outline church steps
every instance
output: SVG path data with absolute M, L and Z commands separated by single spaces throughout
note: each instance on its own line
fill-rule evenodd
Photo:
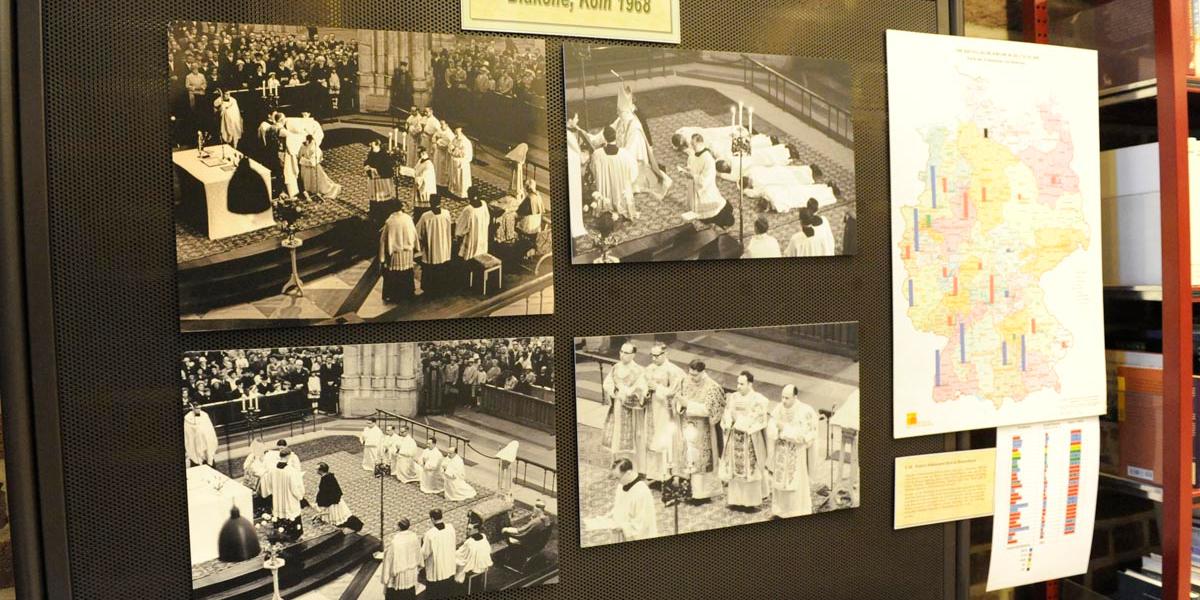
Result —
M 380 563 L 373 560 L 363 563 L 348 586 L 339 597 L 339 600 L 358 600 L 365 590 L 375 579 L 375 575 L 379 568 Z
M 180 309 L 184 314 L 204 311 L 237 303 L 262 299 L 276 295 L 290 274 L 290 261 L 286 252 L 279 247 L 277 239 L 268 244 L 256 245 L 256 251 L 231 253 L 222 260 L 193 261 L 191 268 L 181 264 L 179 273 Z M 354 246 L 364 238 L 360 234 L 365 225 L 361 219 L 349 218 L 307 239 L 297 253 L 297 264 L 302 280 L 308 281 L 346 269 L 364 257 L 365 248 Z
M 380 545 L 377 538 L 339 531 L 318 539 L 313 545 L 300 544 L 299 560 L 303 562 L 304 578 L 290 587 L 280 589 L 284 597 L 295 597 L 319 587 L 368 560 Z M 250 564 L 251 569 L 222 584 L 218 590 L 203 586 L 203 580 L 197 581 L 193 597 L 198 600 L 259 600 L 270 598 L 272 591 L 271 574 L 257 560 Z M 297 551 L 294 546 L 284 552 L 291 555 Z M 237 587 L 226 587 L 233 582 Z

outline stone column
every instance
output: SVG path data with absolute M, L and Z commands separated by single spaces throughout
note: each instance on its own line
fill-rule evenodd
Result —
M 341 407 L 341 416 L 345 418 L 358 418 L 372 415 L 378 408 L 402 416 L 415 416 L 417 412 L 417 400 L 415 376 L 415 356 L 413 343 L 355 345 L 351 353 L 349 345 L 345 353 Z

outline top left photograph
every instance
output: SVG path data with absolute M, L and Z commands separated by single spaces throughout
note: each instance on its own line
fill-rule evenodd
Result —
M 542 40 L 318 27 L 177 21 L 168 28 L 168 82 L 180 321 L 182 331 L 196 331 L 543 314 L 553 313 L 552 200 L 547 142 L 545 45 Z

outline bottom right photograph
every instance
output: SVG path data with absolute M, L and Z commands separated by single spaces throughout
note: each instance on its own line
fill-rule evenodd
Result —
M 844 322 L 756 328 L 631 334 L 574 339 L 581 545 L 586 547 L 721 528 L 857 507 L 859 503 L 859 371 L 857 322 Z

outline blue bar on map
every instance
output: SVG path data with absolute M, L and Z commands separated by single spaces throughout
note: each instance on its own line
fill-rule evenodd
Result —
M 908 279 L 908 298 L 910 307 L 914 306 L 914 283 L 912 279 Z
M 930 166 L 930 187 L 932 191 L 932 207 L 936 209 L 937 207 L 937 191 L 936 170 L 936 166 Z
M 914 251 L 920 251 L 919 222 L 919 217 L 918 210 L 914 208 L 913 213 L 913 222 L 914 244 Z
M 1007 365 L 1007 345 L 1006 341 L 1002 341 L 1002 365 Z
M 1021 335 L 1021 370 L 1026 372 L 1026 339 L 1025 335 Z
M 935 350 L 935 386 L 940 386 L 940 350 Z
M 965 324 L 960 322 L 959 329 L 960 355 L 960 361 L 964 364 L 966 363 L 965 340 Z

